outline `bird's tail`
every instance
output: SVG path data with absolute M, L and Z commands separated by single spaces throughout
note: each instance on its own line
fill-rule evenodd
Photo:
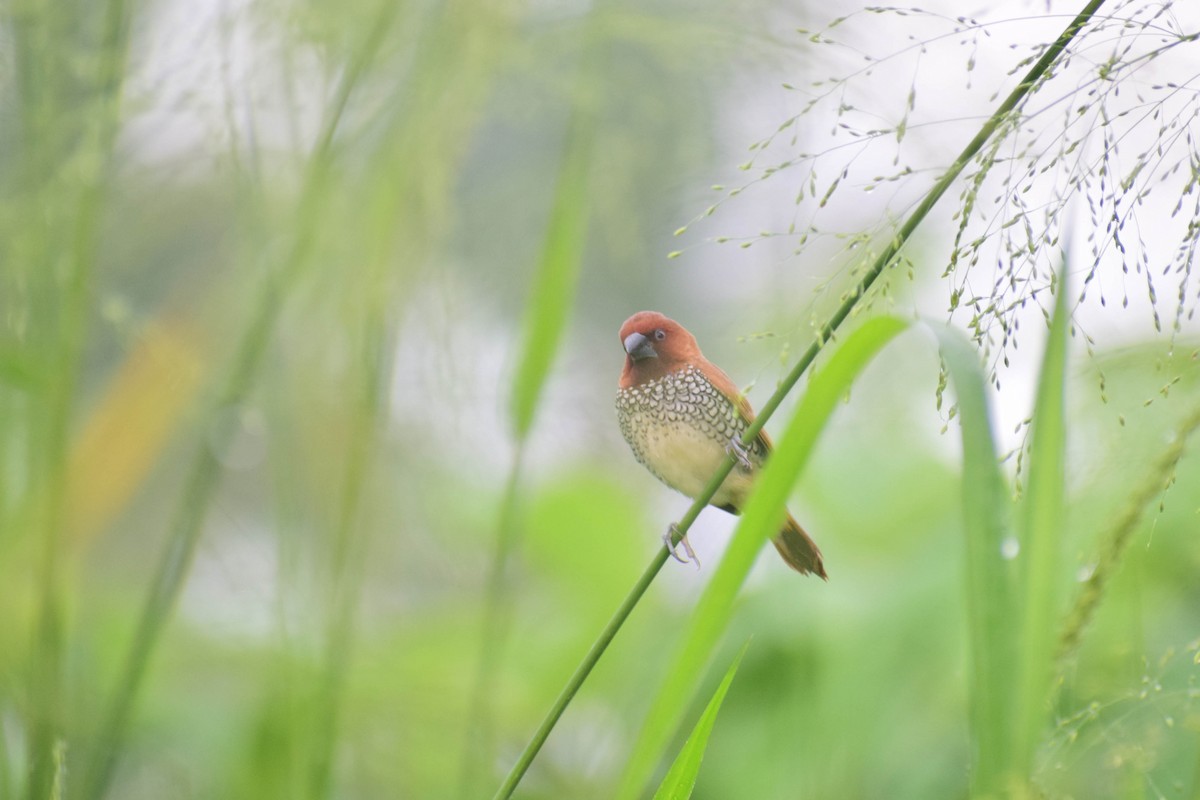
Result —
M 829 580 L 823 565 L 822 555 L 817 545 L 789 513 L 783 530 L 773 539 L 774 545 L 785 562 L 792 568 L 802 574 L 812 573 L 825 580 Z

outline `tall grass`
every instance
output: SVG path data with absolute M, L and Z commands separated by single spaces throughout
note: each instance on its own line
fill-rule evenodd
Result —
M 218 454 L 226 442 L 212 447 L 206 441 L 195 453 L 167 541 L 103 723 L 94 740 L 97 744 L 88 765 L 84 797 L 101 798 L 106 792 L 148 664 L 169 619 L 181 587 L 187 576 L 221 472 Z M 269 348 L 277 319 L 308 261 L 323 212 L 322 203 L 329 191 L 328 182 L 333 141 L 347 104 L 364 67 L 380 40 L 388 19 L 387 15 L 371 31 L 335 94 L 312 154 L 297 209 L 296 235 L 278 263 L 269 265 L 248 323 L 240 335 L 233 360 L 224 383 L 206 413 L 211 421 L 226 410 L 243 405 L 254 386 Z
M 695 150 L 684 129 L 659 90 L 680 37 L 710 45 L 723 35 L 696 14 L 604 3 L 578 18 L 505 1 L 413 4 L 364 0 L 334 12 L 315 4 L 255 4 L 251 20 L 285 51 L 277 65 L 293 85 L 294 149 L 279 145 L 280 122 L 244 86 L 227 86 L 227 151 L 214 162 L 172 161 L 165 179 L 135 134 L 147 76 L 137 71 L 161 7 L 138 3 L 23 0 L 0 7 L 0 245 L 0 739 L 0 797 L 159 797 L 168 790 L 223 797 L 400 796 L 488 791 L 503 758 L 515 761 L 495 796 L 645 795 L 661 772 L 660 796 L 681 797 L 731 771 L 730 747 L 777 734 L 746 722 L 745 710 L 777 720 L 794 709 L 738 694 L 786 678 L 818 691 L 826 685 L 805 659 L 844 666 L 818 636 L 820 609 L 789 608 L 785 636 L 763 636 L 734 660 L 705 707 L 698 697 L 718 648 L 738 621 L 748 573 L 841 401 L 876 354 L 912 323 L 863 313 L 900 257 L 921 265 L 910 240 L 978 158 L 993 158 L 1102 4 L 1090 1 L 1055 42 L 1019 64 L 1026 74 L 874 255 L 768 400 L 745 439 L 765 426 L 824 353 L 721 563 L 686 614 L 651 591 L 669 555 L 660 548 L 577 666 L 563 661 L 588 645 L 572 599 L 609 599 L 619 538 L 602 528 L 638 506 L 623 466 L 577 474 L 560 460 L 549 477 L 533 451 L 554 371 L 595 372 L 590 352 L 564 354 L 566 334 L 651 302 L 690 302 L 678 273 L 657 293 L 628 227 L 662 197 L 635 197 L 645 160 L 614 169 L 623 155 Z M 1045 789 L 1047 746 L 1085 729 L 1082 715 L 1054 722 L 1051 703 L 1091 702 L 1061 659 L 1088 661 L 1092 618 L 1129 576 L 1140 518 L 1171 483 L 1200 417 L 1183 419 L 1098 541 L 1099 555 L 1070 612 L 1063 613 L 1072 552 L 1065 549 L 1067 399 L 1070 302 L 1065 275 L 1056 282 L 1020 502 L 1010 500 L 993 441 L 987 367 L 965 337 L 931 324 L 953 392 L 962 445 L 962 562 L 905 561 L 938 576 L 960 564 L 965 604 L 966 709 L 951 692 L 929 716 L 954 717 L 931 765 L 975 797 L 1034 797 Z M 560 121 L 571 110 L 546 215 L 530 204 L 537 232 L 496 230 L 472 202 L 492 191 L 513 211 L 537 192 L 504 183 L 542 157 L 539 138 L 515 168 L 503 148 L 530 115 Z M 513 362 L 495 387 L 470 348 L 490 345 L 493 307 L 520 325 Z M 196 193 L 176 239 L 128 207 Z M 248 429 L 230 424 L 267 408 L 261 468 L 233 463 Z M 923 652 L 889 667 L 898 691 L 929 671 Z M 275 615 L 257 623 L 253 604 L 213 579 L 212 561 Z M 549 558 L 533 534 L 571 542 L 571 569 Z M 535 265 L 528 287 L 497 274 L 513 259 Z M 509 463 L 503 490 L 478 479 L 491 459 Z M 527 730 L 566 673 L 571 675 L 521 752 Z M 562 488 L 572 508 L 546 513 L 548 486 Z M 590 410 L 592 383 L 579 380 L 570 402 Z M 550 737 L 569 710 L 584 720 L 568 736 Z M 485 422 L 495 410 L 506 426 L 495 449 Z M 663 650 L 663 626 L 682 624 L 677 649 Z M 707 505 L 702 496 L 680 518 L 682 535 Z M 1173 590 L 1186 595 L 1187 581 L 1158 564 Z M 614 258 L 621 246 L 638 250 L 636 267 Z M 591 296 L 601 282 L 622 286 L 616 297 Z M 708 484 L 709 496 L 734 466 L 730 458 Z M 681 179 L 670 162 L 649 183 Z M 798 755 L 809 767 L 829 754 L 819 748 Z M 399 408 L 404 393 L 421 394 L 422 405 Z M 641 81 L 615 91 L 622 69 Z M 859 776 L 837 785 L 868 794 Z M 225 602 L 236 620 L 213 622 Z M 847 772 L 872 773 L 847 755 Z M 673 68 L 694 70 L 690 51 Z M 637 114 L 663 127 L 635 128 Z
M 19 297 L 7 307 L 6 322 L 25 329 L 15 314 L 35 322 L 17 371 L 35 375 L 28 401 L 14 401 L 29 420 L 30 506 L 14 509 L 6 502 L 5 517 L 30 533 L 41 549 L 37 633 L 28 668 L 29 776 L 15 781 L 29 797 L 46 797 L 66 771 L 73 796 L 100 797 L 106 795 L 151 664 L 189 571 L 224 471 L 219 455 L 230 447 L 228 428 L 218 421 L 252 397 L 289 299 L 303 286 L 345 186 L 338 150 L 345 114 L 401 10 L 397 3 L 375 3 L 350 44 L 307 161 L 284 241 L 274 243 L 220 386 L 207 397 L 200 428 L 217 432 L 198 443 L 137 623 L 98 727 L 83 734 L 81 720 L 69 720 L 63 672 L 70 599 L 63 582 L 69 490 L 66 463 L 87 327 L 98 299 L 91 280 L 116 135 L 125 111 L 121 104 L 131 29 L 146 7 L 114 0 L 103 4 L 9 4 L 3 22 L 14 46 L 10 95 L 25 114 L 16 136 L 27 174 L 6 186 L 10 201 L 28 209 L 54 208 L 43 227 L 24 227 L 23 241 L 13 242 L 6 286 Z M 450 171 L 431 192 L 428 172 L 412 172 L 398 181 L 381 174 L 369 189 L 362 224 L 371 234 L 371 248 L 360 268 L 348 271 L 357 283 L 361 330 L 355 332 L 354 374 L 362 378 L 347 392 L 356 422 L 347 442 L 336 521 L 332 524 L 325 650 L 311 724 L 309 797 L 327 796 L 346 664 L 350 654 L 363 554 L 361 504 L 383 419 L 390 372 L 394 279 L 387 277 L 398 249 L 416 261 L 436 238 L 438 198 L 450 184 Z M 401 122 L 378 161 L 406 165 L 420 159 L 428 166 L 460 158 L 467 127 L 453 121 L 478 112 L 445 105 Z M 414 65 L 412 83 L 398 86 L 418 98 L 456 73 L 438 71 L 453 40 L 478 40 L 468 8 L 435 13 L 424 63 Z M 455 85 L 469 99 L 471 84 L 486 88 L 490 75 L 470 58 L 457 60 L 470 78 Z M 476 58 L 488 59 L 491 50 L 476 47 Z M 397 214 L 407 214 L 409 225 L 395 225 Z M 68 747 L 77 738 L 91 748 Z
M 946 368 L 954 383 L 963 444 L 964 592 L 967 602 L 968 652 L 971 665 L 969 718 L 973 745 L 972 797 L 1036 797 L 1034 754 L 1047 729 L 1055 636 L 1061 614 L 1061 511 L 1064 500 L 1063 455 L 1065 444 L 1063 397 L 1068 316 L 1061 284 L 1044 355 L 1037 407 L 1033 416 L 1035 441 L 1024 503 L 1027 515 L 1019 541 L 1011 526 L 1018 510 L 1011 508 L 998 467 L 983 365 L 966 340 L 948 329 L 934 328 Z M 640 796 L 680 724 L 715 649 L 732 618 L 734 601 L 763 545 L 782 522 L 786 501 L 834 408 L 873 357 L 909 324 L 887 316 L 868 321 L 846 339 L 811 381 L 759 482 L 722 560 L 693 611 L 677 653 L 665 669 L 665 677 L 633 745 L 615 796 L 629 799 Z M 509 797 L 574 693 L 564 693 L 496 797 Z M 655 573 L 649 570 L 581 667 L 600 657 L 596 648 L 605 645 Z M 660 568 L 666 557 L 659 552 L 651 569 Z M 568 689 L 583 679 L 578 670 Z
M 7 288 L 21 299 L 8 305 L 9 320 L 19 320 L 29 374 L 38 376 L 15 406 L 26 424 L 27 505 L 18 511 L 39 547 L 37 617 L 30 661 L 29 767 L 26 796 L 47 797 L 56 784 L 67 734 L 64 703 L 65 615 L 71 601 L 64 574 L 64 527 L 70 430 L 87 338 L 98 226 L 117 131 L 128 45 L 129 9 L 121 0 L 96 5 L 66 4 L 17 15 L 9 8 L 7 24 L 16 32 L 9 68 L 16 87 L 12 135 L 21 142 L 26 158 L 9 160 L 15 168 L 5 181 L 5 194 L 29 201 L 38 212 L 9 229 L 13 235 L 7 246 Z M 59 57 L 68 51 L 90 61 L 93 69 L 81 73 Z

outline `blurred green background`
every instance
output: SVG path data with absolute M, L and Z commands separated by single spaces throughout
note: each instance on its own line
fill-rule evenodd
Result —
M 639 467 L 619 435 L 611 402 L 624 356 L 615 333 L 629 313 L 656 308 L 681 321 L 759 406 L 810 340 L 870 249 L 971 136 L 1024 52 L 1062 27 L 959 29 L 954 17 L 857 14 L 835 47 L 811 36 L 833 13 L 767 2 L 284 2 L 5 1 L 0 75 L 0 797 L 490 797 L 580 658 L 688 504 Z M 715 726 L 695 798 L 922 798 L 966 796 L 969 758 L 958 425 L 936 400 L 940 366 L 932 341 L 908 333 L 871 367 L 835 416 L 793 497 L 792 510 L 824 549 L 830 582 L 799 578 L 771 556 L 756 566 L 692 718 L 745 641 L 752 640 Z M 1048 797 L 1200 798 L 1200 461 L 1191 453 L 1162 471 L 1160 457 L 1200 399 L 1196 328 L 1186 312 L 1172 329 L 1176 286 L 1184 312 L 1196 302 L 1191 270 L 1160 279 L 1165 333 L 1150 323 L 1144 279 L 1103 261 L 1110 303 L 1081 304 L 1069 368 L 1065 597 L 1074 600 L 1139 486 L 1155 488 L 1077 655 L 1066 664 L 1035 776 Z M 690 535 L 704 567 L 669 564 L 562 720 L 515 796 L 530 798 L 608 798 L 686 620 L 735 521 L 709 509 Z M 946 319 L 952 287 L 941 279 L 955 227 L 953 190 L 868 309 Z M 1047 300 L 1032 293 L 1020 349 L 988 338 L 987 362 L 998 364 L 996 438 L 1020 449 Z M 747 150 L 820 95 L 833 103 L 789 125 L 769 147 L 852 154 L 824 171 L 802 201 L 790 166 L 739 170 Z M 861 70 L 861 52 L 905 53 L 889 75 L 860 74 L 838 91 L 785 89 Z M 820 198 L 841 167 L 898 174 L 915 165 L 884 197 L 861 178 L 827 205 Z M 836 126 L 859 112 L 889 129 L 851 152 Z M 1008 3 L 988 11 L 990 19 L 1039 17 L 1045 4 Z M 907 139 L 895 126 L 910 116 L 896 81 L 919 95 Z M 1124 3 L 1114 13 L 1140 19 L 1159 5 Z M 1169 143 L 1196 158 L 1194 140 L 1172 133 Z M 508 542 L 498 585 L 497 541 Z M 1016 454 L 1005 465 L 1019 488 Z

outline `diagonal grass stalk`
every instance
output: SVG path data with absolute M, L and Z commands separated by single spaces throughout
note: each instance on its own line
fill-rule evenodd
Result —
M 494 795 L 494 800 L 510 798 L 558 721 L 590 673 L 669 557 L 666 546 L 660 548 L 591 647 L 554 702 L 543 721 Z
M 1164 490 L 1186 452 L 1189 440 L 1200 428 L 1200 408 L 1196 408 L 1184 418 L 1172 434 L 1169 444 L 1146 474 L 1142 483 L 1135 488 L 1121 513 L 1103 536 L 1100 552 L 1094 568 L 1082 587 L 1065 619 L 1058 636 L 1056 687 L 1060 684 L 1067 664 L 1076 653 L 1083 635 L 1104 597 L 1110 581 L 1114 576 L 1135 533 L 1146 509 Z
M 1063 51 L 1103 4 L 1105 0 L 1090 0 L 1036 62 L 915 208 L 888 245 L 876 258 L 861 280 L 822 327 L 813 343 L 801 356 L 743 436 L 743 445 L 751 442 L 816 358 L 821 349 L 856 308 L 862 298 L 897 255 L 936 204 L 983 146 L 1041 81 L 1045 79 Z M 654 557 L 573 674 L 494 796 L 499 799 L 510 797 L 569 703 L 667 559 L 668 552 L 665 545 Z M 677 524 L 678 536 L 684 536 L 734 466 L 735 459 L 730 455 L 715 473 L 699 496 Z

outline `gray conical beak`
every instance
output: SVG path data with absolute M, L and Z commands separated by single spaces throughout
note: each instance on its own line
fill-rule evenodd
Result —
M 653 346 L 651 340 L 642 334 L 635 332 L 626 337 L 623 342 L 626 353 L 636 361 L 648 358 L 656 358 L 658 355 Z

